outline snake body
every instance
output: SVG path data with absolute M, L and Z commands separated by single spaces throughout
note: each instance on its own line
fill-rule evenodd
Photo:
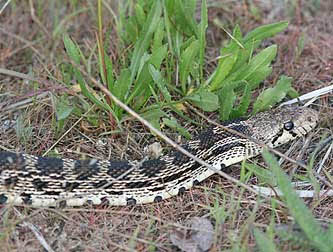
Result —
M 87 204 L 129 205 L 157 202 L 183 192 L 212 175 L 215 172 L 201 165 L 179 151 L 175 150 L 156 159 L 143 161 L 139 165 L 129 161 L 89 160 L 75 160 L 63 158 L 38 157 L 33 155 L 7 152 L 0 152 L 0 204 L 12 204 L 16 205 L 29 204 L 35 206 L 81 206 Z M 310 108 L 290 106 L 286 106 L 266 112 L 262 112 L 246 120 L 239 120 L 228 123 L 225 127 L 234 130 L 266 144 L 273 148 L 306 134 L 315 127 L 318 121 L 318 113 Z M 262 147 L 248 139 L 229 132 L 218 126 L 214 126 L 207 129 L 190 141 L 181 146 L 188 151 L 219 170 L 248 158 L 261 154 Z

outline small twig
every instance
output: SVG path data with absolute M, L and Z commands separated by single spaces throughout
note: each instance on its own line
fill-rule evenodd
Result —
M 315 90 L 306 94 L 302 95 L 297 98 L 290 100 L 279 105 L 281 106 L 279 107 L 283 106 L 288 105 L 299 102 L 300 101 L 308 100 L 313 99 L 317 99 L 318 97 L 331 92 L 333 91 L 333 85 L 332 85 L 319 89 Z M 307 105 L 306 103 L 305 107 Z
M 12 0 L 7 0 L 7 1 L 0 10 L 0 16 L 4 10 L 10 2 Z
M 22 225 L 28 227 L 33 233 L 37 239 L 47 252 L 54 252 L 54 251 L 49 245 L 45 239 L 36 226 L 29 222 L 24 221 L 23 220 Z M 15 208 L 14 209 L 15 213 L 21 218 L 24 218 L 20 212 Z
M 332 142 L 324 156 L 320 163 L 318 168 L 317 171 L 318 175 L 320 173 L 323 166 L 329 156 L 332 151 L 333 147 L 333 142 Z
M 257 190 L 258 192 L 267 196 L 283 196 L 283 194 L 281 190 L 277 188 L 274 188 L 274 191 L 272 188 L 264 187 L 253 185 L 253 188 Z M 313 198 L 316 194 L 317 193 L 313 190 L 295 190 L 295 193 L 301 198 Z M 322 190 L 318 192 L 319 197 L 324 197 L 322 196 L 329 197 L 333 196 L 333 190 Z

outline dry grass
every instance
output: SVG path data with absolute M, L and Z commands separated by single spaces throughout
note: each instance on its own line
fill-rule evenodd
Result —
M 25 222 L 30 223 L 37 227 L 47 243 L 54 251 L 175 251 L 168 236 L 176 229 L 181 227 L 185 220 L 195 216 L 206 216 L 211 220 L 215 228 L 215 240 L 211 251 L 241 248 L 247 251 L 255 251 L 256 245 L 252 232 L 252 227 L 267 228 L 272 224 L 292 226 L 292 218 L 286 208 L 248 192 L 218 176 L 214 176 L 205 182 L 181 196 L 175 197 L 157 204 L 131 207 L 102 207 L 70 209 L 36 209 L 28 207 L 1 207 L 0 212 L 0 251 L 43 251 L 41 243 Z M 38 84 L 0 74 L 0 149 L 43 155 L 60 137 L 54 129 L 55 109 L 50 98 L 50 93 L 61 95 L 69 92 L 75 98 L 78 94 L 66 89 L 61 83 L 60 64 L 65 56 L 61 35 L 53 36 L 57 17 L 64 18 L 74 11 L 70 5 L 63 6 L 54 3 L 29 5 L 28 1 L 13 1 L 13 6 L 7 7 L 0 17 L 0 67 L 30 74 L 43 80 Z M 235 4 L 230 9 L 212 8 L 208 11 L 211 22 L 215 17 L 220 17 L 232 26 L 238 21 L 244 32 L 258 25 L 284 19 L 290 19 L 291 23 L 287 31 L 273 39 L 279 46 L 278 57 L 274 66 L 274 72 L 262 87 L 270 85 L 282 73 L 294 77 L 294 86 L 301 94 L 333 83 L 333 52 L 331 46 L 333 39 L 333 6 L 328 3 L 322 3 L 322 7 L 314 12 L 304 11 L 302 15 L 289 16 L 285 14 L 286 9 L 274 13 L 267 7 L 261 6 L 262 16 L 256 18 L 246 4 Z M 104 159 L 125 159 L 134 160 L 144 158 L 143 147 L 157 140 L 136 122 L 129 119 L 124 125 L 124 131 L 115 135 L 110 133 L 111 126 L 101 117 L 97 126 L 93 127 L 83 119 L 73 116 L 65 125 L 66 130 L 75 125 L 51 151 L 55 155 L 71 158 L 96 157 Z M 304 150 L 304 139 L 281 149 L 288 152 L 290 157 L 306 161 L 309 154 L 320 140 L 332 134 L 332 95 L 327 95 L 319 100 L 315 106 L 321 112 L 322 118 L 320 126 L 311 136 L 310 148 Z M 96 22 L 93 14 L 88 10 L 64 22 L 64 27 L 76 41 L 80 41 L 89 48 L 95 43 L 94 33 Z M 306 203 L 316 218 L 324 222 L 333 222 L 333 202 L 332 197 L 324 197 L 307 199 Z M 221 40 L 227 38 L 212 24 L 208 36 L 210 47 L 207 60 L 213 64 Z M 332 151 L 324 163 L 326 173 L 321 173 L 322 178 L 332 184 L 333 163 Z M 307 249 L 296 242 L 280 240 L 280 248 L 285 251 Z M 307 171 L 283 161 L 282 166 L 287 172 L 302 175 Z M 301 35 L 305 35 L 305 47 L 301 54 L 296 57 L 297 42 Z M 234 165 L 230 170 L 230 175 L 239 180 L 242 165 Z M 315 159 L 315 168 L 319 165 L 327 150 L 327 145 Z M 251 177 L 247 184 L 258 184 L 257 177 Z M 109 20 L 105 20 L 104 27 L 115 25 Z M 13 106 L 17 103 L 31 98 L 26 104 Z M 19 133 L 13 127 L 20 121 Z M 112 57 L 122 57 L 115 50 Z M 254 162 L 265 165 L 259 157 Z M 82 3 L 82 7 L 91 7 L 86 3 Z M 57 79 L 48 79 L 50 74 Z M 37 94 L 40 98 L 35 100 Z M 308 7 L 303 3 L 303 8 Z

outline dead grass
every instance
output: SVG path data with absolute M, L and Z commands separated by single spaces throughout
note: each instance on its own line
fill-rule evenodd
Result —
M 252 231 L 252 227 L 267 228 L 272 224 L 292 226 L 292 218 L 285 208 L 256 196 L 218 176 L 215 176 L 181 196 L 175 197 L 157 204 L 131 207 L 101 207 L 73 209 L 36 209 L 28 207 L 3 207 L 0 211 L 0 235 L 1 251 L 43 251 L 41 244 L 24 222 L 30 223 L 37 227 L 53 251 L 175 251 L 168 236 L 176 229 L 181 227 L 185 220 L 195 216 L 207 216 L 212 222 L 215 228 L 215 240 L 211 251 L 219 251 L 238 247 L 249 252 L 255 250 L 256 246 Z M 16 6 L 8 7 L 0 17 L 0 67 L 30 74 L 43 80 L 39 85 L 0 74 L 0 149 L 17 151 L 41 155 L 47 151 L 60 136 L 54 131 L 55 109 L 51 102 L 49 93 L 61 95 L 69 91 L 56 80 L 48 78 L 49 73 L 61 81 L 60 69 L 64 51 L 60 36 L 52 36 L 56 23 L 56 18 L 63 19 L 74 10 L 70 5 L 48 4 L 39 7 L 42 14 L 37 17 L 32 15 L 32 7 L 27 1 L 14 1 Z M 291 23 L 287 31 L 273 39 L 279 46 L 278 57 L 274 66 L 274 72 L 263 86 L 267 86 L 282 73 L 294 77 L 294 86 L 301 94 L 333 83 L 333 52 L 331 46 L 333 40 L 332 7 L 329 3 L 322 3 L 322 7 L 313 13 L 294 17 L 285 15 L 284 9 L 272 16 L 269 8 L 261 5 L 262 17 L 255 18 L 247 5 L 234 3 L 231 9 L 210 8 L 210 22 L 216 17 L 226 20 L 226 24 L 232 26 L 238 21 L 244 32 L 260 24 L 285 19 L 291 19 Z M 130 120 L 124 124 L 124 131 L 114 137 L 106 120 L 101 119 L 98 125 L 93 127 L 83 120 L 64 136 L 60 142 L 51 150 L 53 155 L 71 158 L 96 157 L 106 159 L 125 159 L 134 160 L 144 158 L 143 147 L 157 140 L 139 124 Z M 321 98 L 315 106 L 321 111 L 322 118 L 320 127 L 312 136 L 309 150 L 304 150 L 302 140 L 283 150 L 292 150 L 288 156 L 306 161 L 309 154 L 324 136 L 332 135 L 332 96 L 328 95 Z M 94 44 L 95 19 L 92 13 L 88 10 L 64 22 L 64 26 L 74 39 L 90 47 Z M 333 201 L 331 197 L 305 199 L 315 216 L 323 222 L 333 222 Z M 212 25 L 208 35 L 210 47 L 207 60 L 213 64 L 221 41 L 227 37 Z M 280 240 L 280 248 L 285 251 L 306 249 L 306 245 Z M 305 37 L 305 47 L 299 57 L 295 57 L 295 49 L 302 33 Z M 282 165 L 288 172 L 301 174 L 306 172 L 285 161 Z M 332 177 L 332 154 L 331 152 L 324 165 L 328 174 Z M 230 170 L 230 175 L 239 180 L 241 165 L 234 165 Z M 7 110 L 9 106 L 33 97 L 27 104 Z M 315 167 L 319 164 L 327 151 L 326 146 L 316 158 Z M 19 117 L 21 121 L 22 135 L 18 135 L 14 128 Z M 73 116 L 64 128 L 68 129 L 80 119 Z M 257 177 L 251 177 L 248 184 L 258 184 Z M 105 27 L 112 26 L 111 21 L 106 20 Z M 82 7 L 90 8 L 89 3 L 82 3 Z M 321 174 L 324 179 L 329 181 L 329 175 Z M 264 164 L 260 158 L 252 162 Z M 113 57 L 121 57 L 118 53 L 112 52 Z M 38 12 L 38 4 L 34 4 L 33 9 Z M 34 99 L 35 95 L 45 95 L 38 99 Z M 78 94 L 71 93 L 74 98 Z M 19 211 L 21 218 L 15 211 Z

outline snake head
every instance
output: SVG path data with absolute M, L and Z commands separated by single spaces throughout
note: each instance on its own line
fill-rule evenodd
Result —
M 291 105 L 260 113 L 250 118 L 251 123 L 248 124 L 252 126 L 252 137 L 265 143 L 271 147 L 275 147 L 281 145 L 290 141 L 298 137 L 302 137 L 315 128 L 318 123 L 319 119 L 319 113 L 313 109 L 306 107 L 289 106 Z

